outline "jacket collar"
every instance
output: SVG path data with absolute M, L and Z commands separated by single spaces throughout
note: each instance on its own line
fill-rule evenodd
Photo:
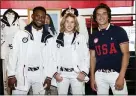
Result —
M 15 17 L 11 25 L 9 23 L 6 17 L 5 16 L 0 20 L 5 24 L 7 24 L 5 25 L 10 27 L 13 23 L 14 24 L 17 19 L 19 19 L 19 17 Z
M 9 22 L 7 20 L 3 19 L 0 20 L 5 24 L 7 25 L 5 26 L 10 26 Z
M 48 31 L 48 27 L 47 29 L 44 25 L 43 28 L 43 29 L 41 41 L 42 43 L 46 43 L 46 41 L 47 39 L 52 37 L 52 36 Z M 34 38 L 32 32 L 32 21 L 30 24 L 25 27 L 26 28 L 24 29 L 28 31 L 30 35 L 30 39 L 33 40 L 34 40 Z
M 58 37 L 57 38 L 56 43 L 62 45 L 60 46 L 64 47 L 64 33 L 59 33 Z M 76 37 L 79 33 L 80 32 L 75 32 L 74 35 L 73 39 L 71 43 L 72 45 L 73 43 L 74 42 Z

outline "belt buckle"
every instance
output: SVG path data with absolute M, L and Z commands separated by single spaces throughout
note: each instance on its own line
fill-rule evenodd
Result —
M 102 72 L 107 73 L 108 73 L 109 70 L 107 69 L 102 69 Z
M 115 72 L 115 70 L 113 69 L 111 69 L 111 72 Z
M 31 68 L 31 71 L 34 71 L 34 68 Z
M 67 72 L 72 72 L 71 68 L 65 68 Z
M 28 71 L 35 71 L 39 69 L 39 67 L 28 67 Z
M 71 68 L 64 68 L 63 67 L 64 71 L 68 72 L 72 72 L 74 70 Z
M 72 69 L 68 68 L 68 72 L 71 72 L 71 70 Z
M 110 73 L 112 71 L 108 69 L 105 70 L 106 73 Z
M 102 71 L 102 72 L 106 73 L 106 70 L 105 69 L 101 69 Z
M 108 69 L 107 68 L 107 73 L 110 73 L 112 71 Z

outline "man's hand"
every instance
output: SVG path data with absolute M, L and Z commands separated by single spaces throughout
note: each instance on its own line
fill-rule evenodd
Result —
M 8 84 L 9 88 L 12 88 L 10 89 L 15 90 L 15 88 L 17 85 L 17 81 L 15 76 L 11 76 L 9 77 L 8 78 Z
M 63 78 L 60 74 L 61 73 L 57 73 L 55 77 L 55 78 L 57 82 L 60 82 L 64 79 Z
M 91 79 L 90 81 L 91 87 L 93 91 L 97 91 L 97 87 L 96 83 L 94 79 Z
M 122 78 L 119 76 L 116 80 L 115 85 L 115 89 L 118 90 L 122 90 L 124 87 L 124 78 Z
M 84 73 L 80 72 L 79 73 L 77 77 L 77 81 L 78 80 L 81 82 L 83 82 L 85 78 L 85 77 Z
M 51 79 L 46 78 L 43 85 L 47 91 L 48 89 L 49 91 L 51 84 Z

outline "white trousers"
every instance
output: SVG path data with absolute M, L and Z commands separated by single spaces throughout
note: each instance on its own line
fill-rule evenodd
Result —
M 33 93 L 34 95 L 43 94 L 41 95 L 45 94 L 45 91 L 43 87 L 43 82 L 42 84 L 41 79 L 40 70 L 36 70 L 38 71 L 28 71 L 27 76 L 27 82 L 26 82 L 28 85 L 28 90 L 26 91 L 18 89 L 12 91 L 12 95 L 21 95 L 19 94 L 23 95 L 27 95 L 30 88 L 31 86 L 32 88 Z M 18 83 L 17 86 L 19 86 Z
M 63 80 L 62 81 L 58 83 L 58 94 L 61 95 L 67 95 L 69 86 L 71 83 L 72 94 L 75 95 L 84 95 L 85 93 L 85 83 L 83 82 L 78 81 L 76 78 L 69 78 L 63 77 Z
M 95 76 L 96 83 L 97 87 L 97 94 L 100 95 L 102 94 L 105 95 L 109 94 L 109 88 L 110 86 L 114 95 L 122 95 L 126 96 L 128 93 L 126 83 L 126 82 L 124 79 L 125 84 L 124 82 L 124 86 L 123 90 L 116 90 L 115 88 L 115 84 L 117 77 L 118 79 L 119 73 L 117 72 L 109 72 L 111 73 L 100 72 L 96 71 Z

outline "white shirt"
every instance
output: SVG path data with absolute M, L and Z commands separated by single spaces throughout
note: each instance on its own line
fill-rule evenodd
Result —
M 72 68 L 73 67 L 72 60 L 72 47 L 71 43 L 73 39 L 74 33 L 70 34 L 71 33 L 64 33 L 64 47 L 62 47 L 62 49 L 60 53 L 62 54 L 60 54 L 61 56 L 61 66 L 67 68 Z
M 36 67 L 40 66 L 43 61 L 42 60 L 42 54 L 41 56 L 42 49 L 44 46 L 45 45 L 41 43 L 41 41 L 42 33 L 43 29 L 37 31 L 37 30 L 32 27 L 32 32 L 34 39 L 35 40 L 31 40 L 30 44 L 28 46 L 28 52 L 27 50 L 28 58 L 28 66 L 31 67 Z

